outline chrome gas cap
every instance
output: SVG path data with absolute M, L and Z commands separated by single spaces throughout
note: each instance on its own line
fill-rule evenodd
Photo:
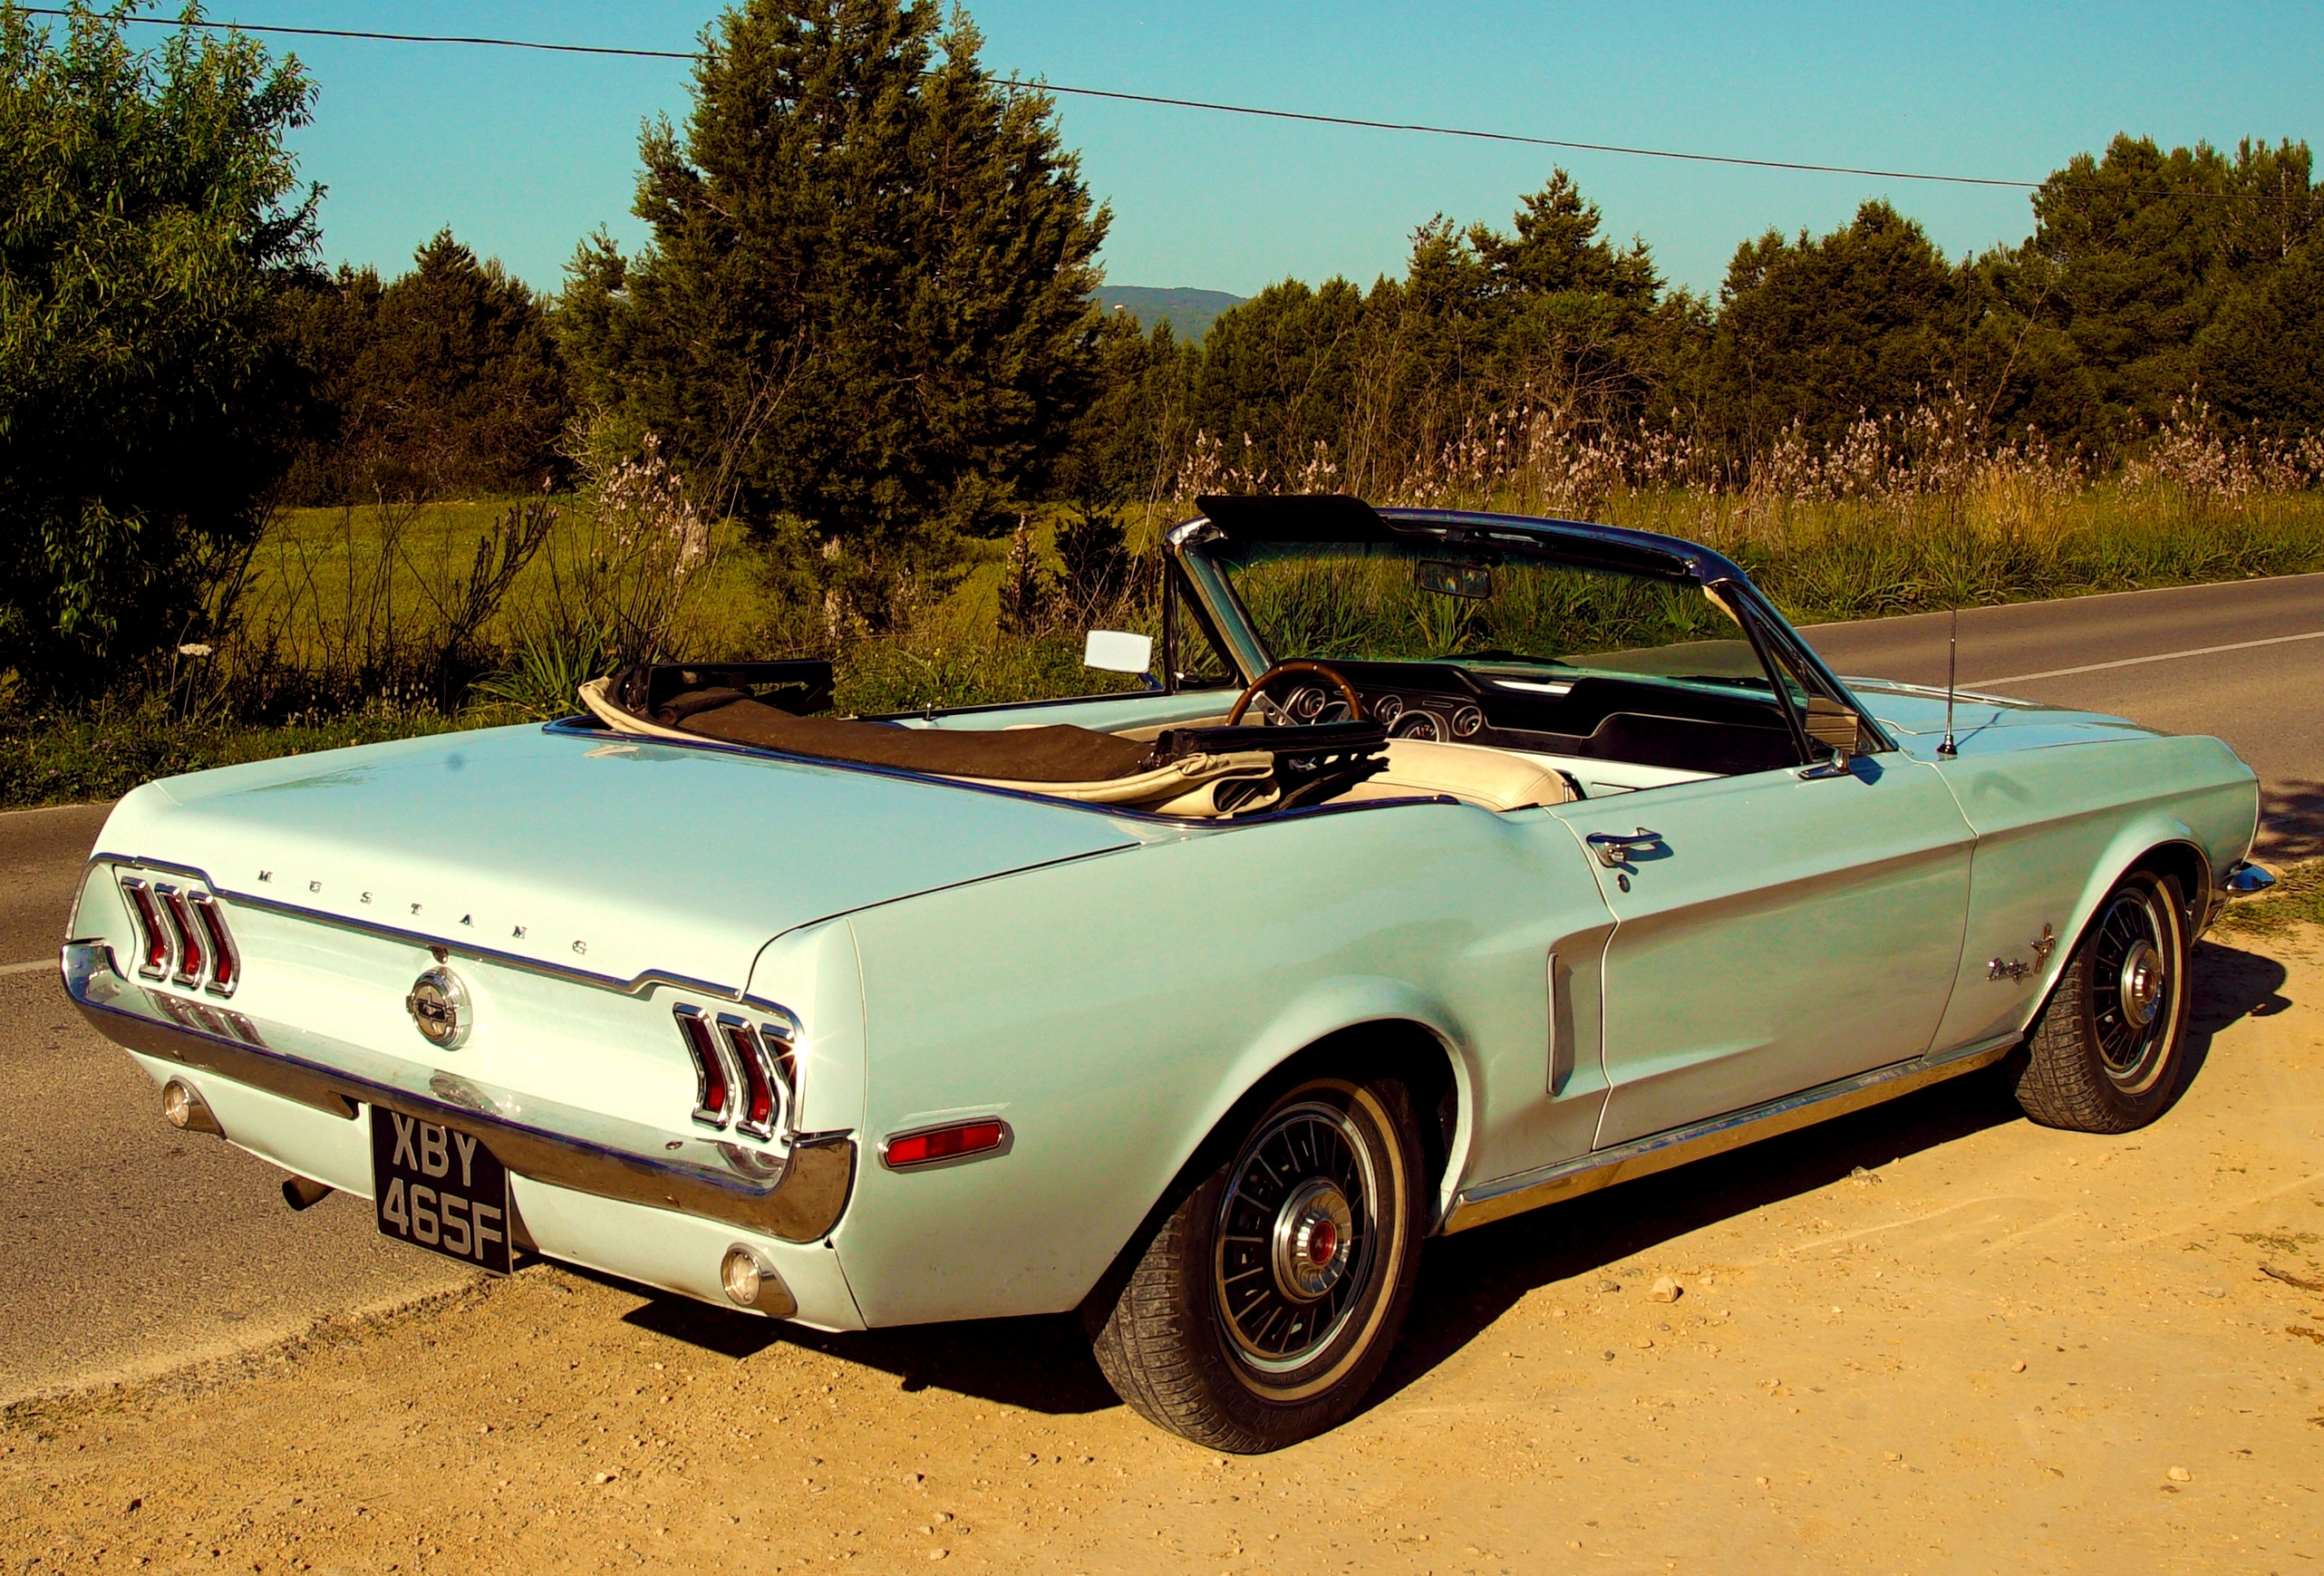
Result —
M 439 966 L 420 974 L 404 1003 L 421 1035 L 441 1049 L 457 1049 L 465 1039 L 473 1021 L 472 1001 L 463 982 L 450 969 Z

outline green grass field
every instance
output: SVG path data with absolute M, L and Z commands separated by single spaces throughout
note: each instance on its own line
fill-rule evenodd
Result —
M 1789 498 L 1680 488 L 1612 488 L 1586 509 L 1501 487 L 1425 501 L 1590 517 L 1698 540 L 1738 560 L 1796 622 L 1809 623 L 2324 569 L 2324 493 L 2308 488 L 2227 491 L 2156 483 L 2077 482 L 2000 469 L 1944 491 L 1838 498 Z M 439 502 L 416 510 L 304 509 L 284 513 L 257 550 L 241 607 L 242 639 L 220 657 L 294 675 L 339 671 L 338 704 L 308 706 L 258 727 L 226 708 L 156 698 L 66 715 L 41 713 L 0 720 L 0 806 L 17 807 L 111 797 L 158 775 L 402 735 L 515 720 L 557 703 L 555 695 L 523 711 L 467 691 L 450 701 L 388 687 L 350 691 L 346 675 L 386 636 L 422 646 L 469 574 L 479 544 L 516 499 Z M 946 592 L 915 601 L 904 627 L 882 635 L 833 635 L 819 610 L 784 605 L 756 548 L 730 523 L 712 532 L 711 555 L 688 590 L 677 649 L 710 660 L 822 653 L 838 662 L 841 712 L 880 712 L 1092 692 L 1129 682 L 1080 667 L 1080 627 L 1060 611 L 1037 633 L 1002 633 L 998 616 L 1005 543 L 988 544 Z M 490 660 L 511 664 L 594 543 L 586 500 L 562 497 L 549 538 L 478 635 Z M 1196 511 L 1187 504 L 1125 512 L 1128 541 L 1150 551 L 1159 529 Z M 1152 609 L 1119 606 L 1105 621 L 1152 630 Z M 1039 551 L 1051 552 L 1046 520 L 1034 529 Z

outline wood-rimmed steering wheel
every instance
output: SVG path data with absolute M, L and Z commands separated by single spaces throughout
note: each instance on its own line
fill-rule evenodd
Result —
M 1244 691 L 1227 716 L 1225 726 L 1239 726 L 1247 708 L 1273 682 L 1284 676 L 1304 673 L 1318 675 L 1338 688 L 1348 708 L 1348 720 L 1361 721 L 1365 718 L 1360 695 L 1345 677 L 1323 662 L 1307 659 L 1293 659 L 1276 663 L 1263 673 Z

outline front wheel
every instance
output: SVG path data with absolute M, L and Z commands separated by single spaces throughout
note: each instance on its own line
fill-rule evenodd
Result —
M 2171 1102 L 2181 1073 L 2189 1002 L 2191 939 L 2184 904 L 2174 879 L 2141 871 L 2127 875 L 2108 894 L 2078 942 L 2017 1064 L 2016 1093 L 2022 1108 L 2038 1124 L 2069 1130 L 2106 1134 L 2127 1133 L 2154 1120 Z
M 1279 1448 L 1330 1428 L 1353 1413 L 1382 1368 L 1409 1306 L 1425 1223 L 1424 1171 L 1409 1095 L 1400 1079 L 1313 1078 L 1295 1083 L 1269 1102 L 1236 1139 L 1231 1156 L 1199 1182 L 1149 1241 L 1092 1341 L 1099 1367 L 1122 1399 L 1154 1423 L 1211 1448 L 1250 1455 Z

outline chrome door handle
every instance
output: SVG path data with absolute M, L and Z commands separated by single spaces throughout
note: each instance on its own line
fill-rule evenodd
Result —
M 1663 841 L 1659 833 L 1641 827 L 1630 836 L 1604 833 L 1591 834 L 1584 839 L 1602 865 L 1610 868 L 1618 868 L 1629 863 L 1632 850 L 1653 846 Z

